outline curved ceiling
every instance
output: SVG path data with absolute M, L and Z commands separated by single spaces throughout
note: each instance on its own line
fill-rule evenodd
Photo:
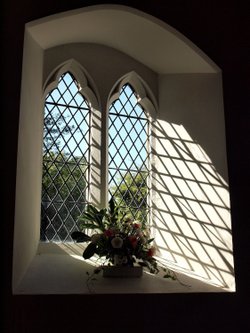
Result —
M 212 62 L 207 56 L 190 41 L 174 29 L 156 18 L 135 9 L 129 7 L 116 5 L 96 5 L 58 14 L 34 21 L 26 24 L 26 28 L 41 48 L 46 49 L 59 45 L 70 43 L 81 43 L 83 42 L 100 44 L 112 47 L 134 58 L 150 68 L 157 73 L 161 74 L 172 73 L 215 73 L 220 71 L 219 67 Z

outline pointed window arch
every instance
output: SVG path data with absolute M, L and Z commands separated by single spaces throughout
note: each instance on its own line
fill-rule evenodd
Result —
M 70 72 L 66 72 L 59 77 L 58 86 L 48 93 L 45 100 L 44 113 L 43 152 L 42 200 L 41 205 L 41 223 L 40 236 L 42 241 L 71 241 L 70 233 L 77 228 L 77 218 L 83 211 L 88 201 L 90 182 L 90 144 L 91 138 L 90 134 L 91 110 L 89 103 L 85 97 L 80 92 L 81 86 Z
M 129 217 L 136 219 L 143 223 L 147 222 L 149 218 L 150 210 L 149 198 L 150 194 L 150 121 L 144 109 L 139 102 L 140 98 L 130 84 L 126 83 L 122 87 L 119 93 L 119 97 L 111 103 L 109 110 L 109 119 L 108 136 L 109 140 L 108 149 L 108 171 L 109 177 L 108 181 L 109 187 L 109 195 L 114 197 L 120 206 L 125 209 Z

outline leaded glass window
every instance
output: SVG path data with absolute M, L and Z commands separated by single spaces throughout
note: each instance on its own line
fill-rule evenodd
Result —
M 108 132 L 109 139 L 108 152 L 109 160 L 108 164 L 109 184 L 109 195 L 114 197 L 119 205 L 125 210 L 130 217 L 139 220 L 144 223 L 148 222 L 149 212 L 149 189 L 150 169 L 149 158 L 150 152 L 149 119 L 141 105 L 138 103 L 139 98 L 131 86 L 126 83 L 122 88 L 118 99 L 111 104 L 109 111 L 109 125 Z
M 44 116 L 43 149 L 43 165 L 42 188 L 41 217 L 41 240 L 58 242 L 65 241 L 71 241 L 70 233 L 74 230 L 78 228 L 76 220 L 79 216 L 83 212 L 88 201 L 90 177 L 90 129 L 91 115 L 89 103 L 80 92 L 80 86 L 71 73 L 67 72 L 60 77 L 57 87 L 48 94 L 45 101 Z

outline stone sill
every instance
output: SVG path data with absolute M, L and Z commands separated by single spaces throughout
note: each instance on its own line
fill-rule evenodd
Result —
M 14 294 L 32 295 L 33 294 L 89 294 L 93 293 L 98 294 L 130 294 L 153 293 L 195 293 L 200 292 L 204 293 L 217 292 L 223 292 L 227 291 L 220 287 L 211 285 L 192 277 L 177 272 L 178 279 L 184 284 L 144 272 L 142 278 L 106 278 L 102 277 L 102 273 L 98 274 L 95 281 L 87 283 L 87 272 L 92 273 L 95 266 L 89 261 L 86 262 L 81 256 L 82 250 L 82 245 L 70 244 L 66 245 L 46 244 L 40 244 L 38 252 L 34 258 L 20 283 L 14 291 Z

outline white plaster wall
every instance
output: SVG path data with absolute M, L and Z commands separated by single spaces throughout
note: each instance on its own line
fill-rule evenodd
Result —
M 203 278 L 234 289 L 233 264 L 229 193 L 227 182 L 227 170 L 223 104 L 223 100 L 220 73 L 216 74 L 189 74 L 163 75 L 159 77 L 159 112 L 153 126 L 153 172 L 152 181 L 154 234 L 160 257 L 172 264 L 178 266 Z
M 112 89 L 117 82 L 119 80 L 125 75 L 134 70 L 145 82 L 147 82 L 153 94 L 156 96 L 158 95 L 158 78 L 157 74 L 147 67 L 129 56 L 121 52 L 107 46 L 88 43 L 73 43 L 71 44 L 63 45 L 47 49 L 44 56 L 44 81 L 48 77 L 51 72 L 55 68 L 61 63 L 73 58 L 83 66 L 94 81 L 97 89 L 96 93 L 99 95 L 101 102 L 101 109 L 106 110 L 108 97 Z M 92 88 L 95 92 L 95 87 Z
M 31 261 L 36 253 L 38 243 L 40 236 L 40 217 L 41 195 L 41 184 L 42 162 L 41 158 L 42 146 L 43 125 L 42 100 L 42 74 L 43 52 L 29 34 L 25 34 L 23 68 L 21 92 L 21 99 L 19 125 L 19 134 L 17 164 L 16 191 L 15 226 L 14 235 L 13 279 L 13 288 L 15 289 L 25 272 Z
M 222 83 L 221 73 L 209 74 L 181 74 L 159 75 L 159 105 L 160 103 L 158 118 L 177 125 L 182 125 L 189 134 L 193 141 L 197 142 L 205 151 L 218 171 L 226 181 L 228 178 L 226 154 L 225 129 Z

